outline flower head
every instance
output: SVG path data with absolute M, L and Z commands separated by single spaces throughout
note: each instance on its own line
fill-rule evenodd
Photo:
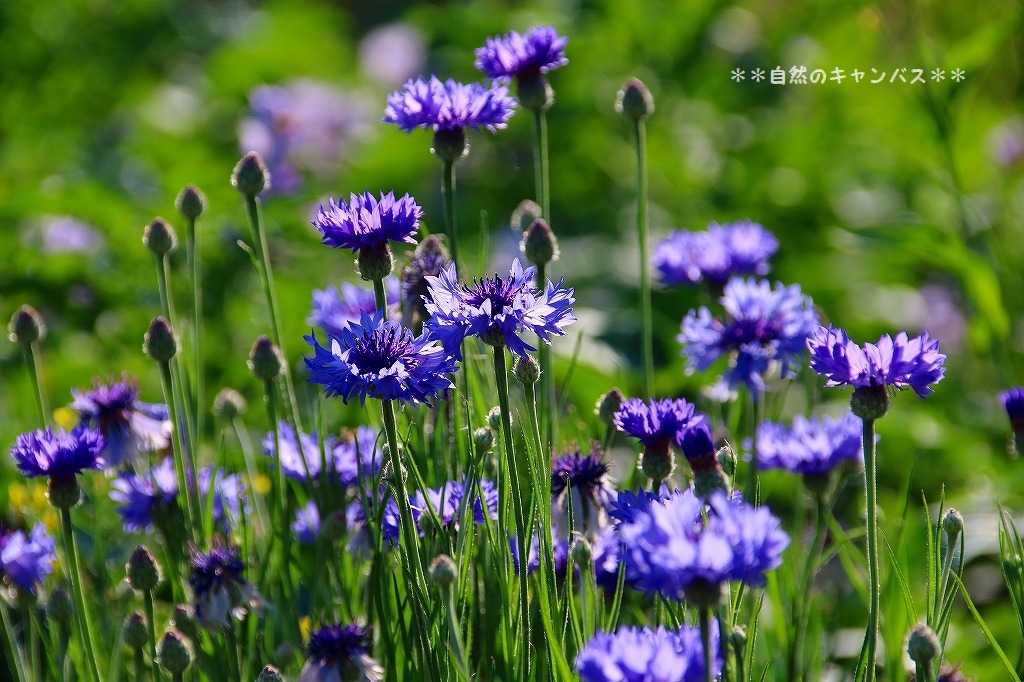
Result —
M 922 398 L 932 393 L 931 385 L 943 379 L 946 356 L 940 353 L 938 340 L 931 338 L 926 331 L 911 340 L 905 332 L 901 332 L 894 338 L 884 334 L 876 344 L 866 343 L 862 347 L 852 342 L 844 330 L 831 327 L 817 327 L 806 341 L 811 357 L 810 366 L 819 374 L 827 378 L 826 386 L 852 386 L 856 389 L 890 385 L 899 388 L 909 386 Z
M 350 323 L 360 321 L 363 313 L 373 315 L 377 309 L 373 289 L 359 287 L 349 283 L 342 283 L 340 288 L 330 284 L 323 290 L 312 290 L 312 312 L 306 323 L 318 326 L 328 335 L 339 336 Z M 397 319 L 396 314 L 400 299 L 398 280 L 392 276 L 387 276 L 384 281 L 389 319 Z
M 370 656 L 371 642 L 370 635 L 366 628 L 355 624 L 343 626 L 338 623 L 322 627 L 310 635 L 306 662 L 299 675 L 298 682 L 341 682 L 341 680 L 356 679 L 360 682 L 375 682 L 384 679 L 384 669 Z M 358 674 L 357 678 L 351 675 Z
M 675 231 L 656 246 L 653 261 L 661 276 L 662 281 L 666 286 L 695 285 L 705 280 L 720 288 L 734 275 L 766 275 L 770 269 L 769 260 L 778 248 L 778 240 L 760 225 L 749 220 L 722 225 L 712 222 L 705 232 Z
M 171 426 L 167 405 L 144 403 L 138 400 L 138 388 L 133 379 L 125 378 L 120 381 L 106 385 L 97 385 L 91 390 L 83 392 L 72 390 L 74 401 L 69 407 L 77 412 L 82 423 L 97 429 L 103 434 L 106 445 L 102 453 L 107 467 L 115 467 L 124 462 L 134 461 L 139 453 L 161 451 L 170 446 Z
M 532 332 L 549 345 L 552 336 L 565 334 L 564 328 L 576 321 L 571 308 L 575 301 L 572 288 L 563 288 L 561 281 L 555 286 L 549 280 L 542 291 L 530 285 L 536 268 L 523 269 L 519 259 L 514 259 L 509 277 L 477 280 L 470 286 L 458 281 L 454 264 L 449 265 L 436 277 L 427 277 L 431 301 L 425 304 L 431 316 L 424 326 L 434 338 L 438 338 L 451 353 L 458 354 L 463 340 L 468 336 L 476 336 L 496 347 L 507 346 L 510 351 L 521 356 L 536 350 L 519 336 L 524 331 Z
M 418 230 L 423 211 L 407 193 L 396 200 L 393 192 L 381 193 L 379 200 L 368 191 L 361 195 L 351 194 L 349 204 L 331 198 L 326 209 L 321 205 L 316 218 L 312 223 L 323 236 L 322 243 L 333 248 L 346 248 L 356 253 L 382 248 L 390 241 L 415 244 L 413 236 Z
M 699 628 L 684 626 L 679 631 L 671 631 L 661 627 L 655 630 L 625 626 L 613 633 L 599 632 L 580 650 L 576 660 L 576 668 L 583 682 L 700 682 L 705 679 L 703 647 Z M 717 620 L 712 624 L 709 644 L 714 652 L 712 678 L 717 679 L 723 665 L 718 642 L 719 635 Z
M 584 455 L 577 449 L 567 452 L 553 461 L 551 475 L 552 513 L 552 524 L 566 534 L 575 531 L 583 532 L 590 537 L 596 536 L 602 528 L 608 525 L 607 510 L 616 494 L 608 475 L 609 468 L 599 444 L 595 443 L 590 453 Z M 570 528 L 570 510 L 573 523 Z
M 774 363 L 778 365 L 782 377 L 793 375 L 797 364 L 797 356 L 803 352 L 807 338 L 819 324 L 811 299 L 801 293 L 798 284 L 786 287 L 778 283 L 773 290 L 767 281 L 735 278 L 726 283 L 721 301 L 726 313 L 724 321 L 716 320 L 706 306 L 688 313 L 681 323 L 681 332 L 678 336 L 689 372 L 706 370 L 721 356 L 729 359 L 729 367 L 713 391 L 714 396 L 723 398 L 732 394 L 743 384 L 754 393 L 766 390 L 763 376 Z
M 88 469 L 101 469 L 104 465 L 104 460 L 101 455 L 105 445 L 104 437 L 98 430 L 80 425 L 69 432 L 59 429 L 55 431 L 51 428 L 24 433 L 18 436 L 11 452 L 19 471 L 27 477 L 48 476 L 52 479 L 65 479 L 74 477 Z
M 294 532 L 297 539 L 301 544 L 315 544 L 316 540 L 319 535 L 321 528 L 321 518 L 315 500 L 310 499 L 305 506 L 298 509 L 296 513 L 295 521 L 291 524 L 291 530 Z
M 1008 416 L 1012 428 L 1015 432 L 1024 431 L 1024 387 L 1015 387 L 1005 391 L 1000 394 L 1000 400 Z
M 417 247 L 414 253 L 410 256 L 408 264 L 401 272 L 401 285 L 404 302 L 406 319 L 421 323 L 430 317 L 430 312 L 426 309 L 425 302 L 431 302 L 428 278 L 437 276 L 452 263 L 451 259 L 440 237 L 435 234 L 424 239 Z
M 240 557 L 238 548 L 215 537 L 209 552 L 201 552 L 195 547 L 191 554 L 189 583 L 193 592 L 193 604 L 196 620 L 209 630 L 229 626 L 229 615 L 243 616 L 248 609 L 260 611 L 263 606 L 263 599 L 256 590 L 244 577 L 245 564 Z
M 456 363 L 452 355 L 425 335 L 415 338 L 411 331 L 394 322 L 386 322 L 379 311 L 371 317 L 364 313 L 359 324 L 353 322 L 338 336 L 329 336 L 330 350 L 321 346 L 313 335 L 304 338 L 315 350 L 314 357 L 304 359 L 311 376 L 309 382 L 322 384 L 327 396 L 340 396 L 345 403 L 357 396 L 362 404 L 367 397 L 399 400 L 411 403 L 426 402 L 437 393 L 453 386 L 447 376 L 456 371 Z
M 764 506 L 754 508 L 742 502 L 728 499 L 721 490 L 711 493 L 704 522 L 705 506 L 689 489 L 682 494 L 652 503 L 647 510 L 637 513 L 631 521 L 620 523 L 618 527 L 625 549 L 628 577 L 636 581 L 638 588 L 648 592 L 659 592 L 669 598 L 682 599 L 687 589 L 699 584 L 719 585 L 738 579 L 754 585 L 764 585 L 764 573 L 780 565 L 782 552 L 790 542 L 778 519 Z
M 815 475 L 826 474 L 839 465 L 848 461 L 861 461 L 863 457 L 861 445 L 861 421 L 849 413 L 839 420 L 828 417 L 809 419 L 799 414 L 795 417 L 791 428 L 767 420 L 757 427 L 757 457 L 760 467 L 767 469 L 782 469 L 802 475 Z
M 543 74 L 569 63 L 563 52 L 569 38 L 560 36 L 552 26 L 531 27 L 524 35 L 512 30 L 503 37 L 491 37 L 486 40 L 484 46 L 476 49 L 475 67 L 492 79 L 528 77 Z
M 492 132 L 505 127 L 515 108 L 515 101 L 509 97 L 507 88 L 503 86 L 488 86 L 477 83 L 463 84 L 450 79 L 444 82 L 432 75 L 427 82 L 422 77 L 407 81 L 403 89 L 388 95 L 384 122 L 397 124 L 403 132 L 409 132 L 418 127 L 437 130 L 470 128 L 477 130 L 482 127 Z
M 369 426 L 361 426 L 354 432 L 344 431 L 341 438 L 328 437 L 324 439 L 324 449 L 329 466 L 328 479 L 346 488 L 355 486 L 361 478 L 369 478 L 375 476 L 381 465 L 381 454 L 377 444 L 377 433 Z M 286 476 L 297 481 L 317 480 L 320 476 L 322 468 L 322 457 L 316 433 L 309 435 L 301 432 L 297 439 L 294 430 L 282 420 L 278 426 L 281 450 L 278 458 Z M 263 443 L 265 454 L 272 457 L 276 455 L 277 446 L 273 431 L 267 433 Z
M 706 419 L 704 415 L 696 412 L 693 404 L 683 399 L 652 399 L 646 402 L 638 398 L 631 398 L 622 404 L 619 410 L 614 416 L 614 424 L 618 430 L 638 439 L 643 444 L 650 447 L 664 445 L 677 440 L 684 430 Z
M 0 577 L 10 581 L 20 589 L 35 594 L 38 586 L 53 569 L 53 565 L 56 559 L 54 538 L 49 535 L 42 524 L 36 524 L 27 536 L 23 531 L 17 530 L 8 534 L 0 533 Z

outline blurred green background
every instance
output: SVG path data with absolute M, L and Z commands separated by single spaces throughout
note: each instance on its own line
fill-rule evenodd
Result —
M 319 200 L 364 190 L 410 192 L 426 210 L 426 226 L 441 230 L 440 171 L 423 130 L 407 135 L 380 122 L 387 94 L 418 73 L 478 81 L 471 52 L 489 36 L 544 23 L 569 36 L 568 66 L 550 74 L 557 100 L 549 115 L 553 225 L 563 254 L 552 270 L 576 288 L 580 325 L 556 345 L 561 377 L 581 331 L 581 360 L 570 387 L 580 421 L 589 421 L 592 402 L 612 385 L 639 392 L 637 257 L 633 208 L 633 158 L 626 123 L 612 110 L 616 92 L 630 75 L 646 81 L 658 107 L 648 123 L 652 231 L 656 241 L 670 231 L 749 217 L 773 232 L 781 243 L 770 277 L 802 286 L 827 318 L 862 342 L 904 329 L 931 331 L 949 356 L 946 378 L 927 402 L 902 394 L 879 426 L 882 499 L 897 516 L 909 491 L 911 514 L 919 516 L 920 491 L 936 501 L 944 482 L 951 500 L 966 509 L 973 553 L 995 549 L 995 502 L 1024 511 L 1024 462 L 1007 453 L 1008 426 L 996 393 L 1024 381 L 1024 9 L 1019 1 L 944 2 L 753 1 L 405 2 L 73 0 L 44 3 L 10 0 L 0 5 L 0 316 L 27 302 L 42 311 L 51 332 L 42 345 L 46 386 L 53 407 L 70 403 L 70 389 L 128 372 L 139 377 L 145 400 L 159 401 L 159 375 L 141 351 L 142 334 L 159 308 L 153 258 L 141 244 L 143 226 L 159 214 L 184 231 L 173 200 L 185 183 L 198 184 L 210 201 L 198 232 L 205 287 L 207 390 L 233 386 L 257 403 L 261 390 L 244 362 L 255 337 L 268 331 L 257 277 L 236 240 L 249 237 L 239 196 L 228 182 L 255 87 L 315 82 L 331 88 L 346 108 L 343 142 L 330 156 L 302 160 L 300 191 L 268 195 L 265 204 L 290 362 L 300 363 L 312 289 L 354 278 L 351 257 L 322 247 L 308 219 Z M 460 225 L 470 247 L 472 274 L 507 266 L 517 246 L 509 218 L 520 201 L 533 195 L 530 119 L 520 113 L 499 134 L 470 134 L 471 154 L 458 167 Z M 696 396 L 709 377 L 686 377 L 674 338 L 685 311 L 705 301 L 695 289 L 654 292 L 658 394 Z M 28 378 L 18 346 L 0 339 L 0 443 L 36 425 Z M 798 65 L 847 72 L 841 83 L 771 85 L 750 80 L 751 70 Z M 773 398 L 775 414 L 788 415 L 809 405 L 791 390 Z M 188 309 L 183 250 L 174 259 L 179 314 Z M 810 391 L 840 407 L 847 396 L 805 375 Z M 925 84 L 888 81 L 899 68 L 925 70 Z M 6 460 L 0 466 L 0 509 L 6 505 L 13 469 Z M 332 416 L 353 423 L 364 419 L 359 409 L 330 405 Z M 267 426 L 256 409 L 249 411 L 255 430 Z M 855 68 L 870 75 L 858 84 L 848 77 Z M 947 72 L 941 83 L 929 78 L 933 68 Z M 737 67 L 748 75 L 741 83 L 729 78 Z M 959 84 L 949 77 L 955 68 L 967 73 Z M 998 601 L 998 588 L 981 601 Z

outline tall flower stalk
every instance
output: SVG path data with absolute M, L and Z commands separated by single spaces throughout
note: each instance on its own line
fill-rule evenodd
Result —
M 876 657 L 880 602 L 880 586 L 877 538 L 877 503 L 875 421 L 885 415 L 889 406 L 888 387 L 911 387 L 922 399 L 932 392 L 931 385 L 943 379 L 946 356 L 939 352 L 939 343 L 925 332 L 912 339 L 903 331 L 894 338 L 884 334 L 876 344 L 867 343 L 862 347 L 852 342 L 843 329 L 819 327 L 808 339 L 807 345 L 811 355 L 811 367 L 819 374 L 827 378 L 826 386 L 852 386 L 851 411 L 863 421 L 862 436 L 866 513 L 866 535 L 869 576 L 869 605 L 868 622 L 858 666 L 857 678 L 872 682 L 876 677 Z
M 196 221 L 205 212 L 206 200 L 202 192 L 193 185 L 187 185 L 179 194 L 176 200 L 176 206 L 186 221 L 186 257 L 192 293 L 192 359 L 195 381 L 191 397 L 191 411 L 193 415 L 194 436 L 198 439 L 203 434 L 205 413 L 203 357 L 202 348 L 202 293 L 201 272 L 196 235 Z
M 32 306 L 23 305 L 15 312 L 8 327 L 10 340 L 21 346 L 35 396 L 40 427 L 46 427 L 50 422 L 49 417 L 50 413 L 42 381 L 41 360 L 37 343 L 46 337 L 46 326 L 41 315 Z
M 639 79 L 631 78 L 617 95 L 616 110 L 631 122 L 636 164 L 637 207 L 636 212 L 640 252 L 640 300 L 642 319 L 642 353 L 644 374 L 643 395 L 653 398 L 654 384 L 653 355 L 653 327 L 650 280 L 650 256 L 648 240 L 646 135 L 644 122 L 654 111 L 653 99 L 648 89 Z

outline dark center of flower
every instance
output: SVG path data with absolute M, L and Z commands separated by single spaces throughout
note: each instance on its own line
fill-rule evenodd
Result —
M 331 664 L 342 664 L 351 660 L 356 655 L 364 653 L 368 650 L 369 640 L 368 635 L 365 629 L 357 625 L 331 625 L 322 628 L 311 635 L 308 650 L 309 659 L 319 662 Z
M 391 367 L 398 361 L 408 362 L 414 354 L 413 347 L 413 338 L 410 330 L 399 328 L 393 325 L 386 325 L 380 329 L 374 330 L 357 340 L 350 352 L 349 361 L 357 367 L 362 374 L 376 374 Z
M 780 325 L 776 320 L 758 318 L 737 320 L 726 326 L 722 333 L 722 345 L 728 348 L 736 348 L 752 342 L 767 343 L 777 339 L 781 330 Z

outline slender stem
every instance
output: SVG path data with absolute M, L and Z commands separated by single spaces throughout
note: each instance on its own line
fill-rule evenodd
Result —
M 455 657 L 457 671 L 461 679 L 467 682 L 472 679 L 469 669 L 466 651 L 462 638 L 460 626 L 455 608 L 453 592 L 450 586 L 442 589 L 447 619 L 449 647 Z
M 863 439 L 865 491 L 866 503 L 866 529 L 869 588 L 869 612 L 861 658 L 865 667 L 864 682 L 872 682 L 877 675 L 875 667 L 880 601 L 879 567 L 877 545 L 877 522 L 876 453 L 874 433 L 874 419 L 863 419 Z
M 283 373 L 285 386 L 288 397 L 287 405 L 289 409 L 290 424 L 298 435 L 301 429 L 297 399 L 291 376 L 291 367 L 287 360 L 288 357 L 280 324 L 273 275 L 263 222 L 261 218 L 260 203 L 256 196 L 245 196 L 245 205 L 259 265 L 258 270 L 270 317 L 273 340 L 286 360 Z
M 510 483 L 520 561 L 520 610 L 519 617 L 522 640 L 528 649 L 530 640 L 529 595 L 527 573 L 529 539 L 528 534 L 528 527 L 522 494 L 520 478 L 517 474 L 517 465 L 514 452 L 508 384 L 507 367 L 504 347 L 494 347 L 493 352 L 493 359 L 495 378 L 499 401 L 499 407 L 502 423 L 502 440 L 504 448 L 504 474 Z M 523 679 L 529 678 L 530 658 L 527 654 L 522 662 L 525 666 L 523 673 Z
M 459 267 L 457 230 L 457 221 L 455 213 L 455 173 L 453 161 L 442 161 L 442 194 L 446 232 L 449 242 L 448 246 L 454 263 Z
M 550 207 L 547 134 L 546 117 L 546 110 L 542 108 L 534 109 L 534 136 L 535 148 L 534 153 L 535 193 L 544 219 L 550 222 Z
M 9 665 L 16 675 L 16 679 L 20 682 L 27 682 L 31 679 L 25 669 L 25 663 L 20 648 L 17 644 L 14 634 L 14 631 L 10 620 L 6 603 L 0 602 L 0 620 L 2 620 L 4 639 L 7 645 L 5 652 Z
M 157 642 L 155 627 L 155 612 L 152 591 L 145 591 L 144 596 L 144 607 L 146 612 L 148 632 L 150 653 L 152 664 L 152 678 L 154 682 L 158 679 L 157 652 L 156 648 Z M 142 656 L 140 647 L 136 651 L 136 665 L 140 661 Z M 140 668 L 137 668 L 137 680 L 143 679 L 139 673 Z
M 554 388 L 554 379 L 552 369 L 551 348 L 547 343 L 541 342 L 538 345 L 538 360 L 541 370 L 539 381 L 539 390 L 538 405 L 543 427 L 544 440 L 550 447 L 555 443 L 556 417 L 556 404 Z M 537 264 L 536 286 L 543 291 L 547 278 L 547 264 Z
M 77 547 L 69 509 L 59 509 L 66 553 L 69 569 L 69 577 L 76 602 L 77 612 L 74 616 L 76 627 L 88 670 L 86 676 L 98 682 L 102 679 L 97 662 L 91 629 L 91 620 L 84 594 L 78 558 Z
M 644 368 L 644 392 L 646 396 L 653 397 L 654 374 L 653 369 L 653 328 L 650 279 L 650 262 L 648 238 L 646 138 L 644 120 L 638 119 L 634 126 L 634 137 L 636 157 L 637 187 L 637 227 L 639 236 L 640 254 L 640 291 L 643 326 L 642 348 Z
M 174 461 L 179 491 L 183 491 L 186 502 L 187 523 L 189 532 L 193 541 L 197 540 L 202 527 L 198 497 L 198 478 L 197 473 L 191 466 L 191 461 L 187 470 L 185 464 L 185 441 L 181 422 L 179 418 L 177 397 L 173 389 L 170 366 L 169 362 L 160 362 L 162 385 L 165 401 L 175 407 L 175 417 L 172 421 L 172 455 Z
M 281 454 L 280 426 L 277 411 L 277 393 L 273 380 L 264 380 L 264 387 L 265 403 L 274 438 L 275 450 L 278 456 L 277 477 L 277 494 L 274 496 L 277 520 L 277 528 L 281 530 L 281 536 L 283 544 L 283 560 L 281 566 L 281 588 L 286 598 L 290 601 L 294 594 L 294 587 L 292 583 L 291 564 L 291 541 L 292 537 L 289 528 L 288 508 L 289 502 L 286 480 L 283 467 L 280 460 Z M 289 630 L 293 635 L 298 632 L 297 624 L 289 620 Z M 300 455 L 304 461 L 305 455 L 300 444 Z M 295 436 L 298 443 L 299 435 L 296 431 Z
M 807 550 L 804 567 L 800 577 L 800 584 L 794 605 L 794 627 L 793 642 L 789 655 L 789 673 L 787 679 L 794 680 L 803 679 L 803 646 L 808 624 L 810 596 L 815 574 L 815 565 L 820 555 L 821 545 L 824 539 L 825 517 L 822 509 L 824 501 L 821 493 L 816 491 L 813 516 L 814 527 L 812 538 Z
M 145 667 L 143 651 L 141 647 L 133 649 L 134 672 L 135 680 L 140 681 L 144 679 L 145 675 Z M 156 673 L 154 669 L 153 674 L 153 679 L 156 680 Z
M 38 350 L 38 345 L 35 341 L 27 346 L 23 346 L 23 349 L 26 365 L 28 369 L 36 400 L 36 406 L 38 410 L 39 423 L 45 428 L 49 423 L 49 417 L 50 413 L 47 402 L 45 392 L 41 379 L 41 362 Z
M 195 219 L 188 219 L 186 238 L 186 249 L 188 265 L 191 276 L 192 293 L 193 297 L 192 314 L 193 338 L 193 367 L 195 374 L 195 383 L 192 404 L 196 439 L 200 438 L 203 431 L 205 411 L 203 407 L 204 403 L 204 376 L 201 338 L 202 332 L 202 293 L 201 275 L 197 250 Z
M 704 682 L 713 682 L 714 677 L 713 672 L 714 653 L 711 648 L 710 625 L 710 620 L 709 609 L 701 606 L 698 610 L 699 618 L 699 627 L 702 645 L 704 668 Z
M 758 441 L 757 434 L 758 426 L 763 419 L 764 403 L 763 392 L 752 390 L 751 395 L 752 412 L 754 421 L 751 431 L 751 440 L 752 446 L 749 476 L 745 493 L 746 499 L 752 504 L 757 505 L 758 475 Z
M 226 634 L 227 658 L 228 668 L 230 679 L 241 679 L 240 672 L 239 655 L 237 639 L 234 630 L 233 622 L 229 619 L 228 625 L 225 630 Z

